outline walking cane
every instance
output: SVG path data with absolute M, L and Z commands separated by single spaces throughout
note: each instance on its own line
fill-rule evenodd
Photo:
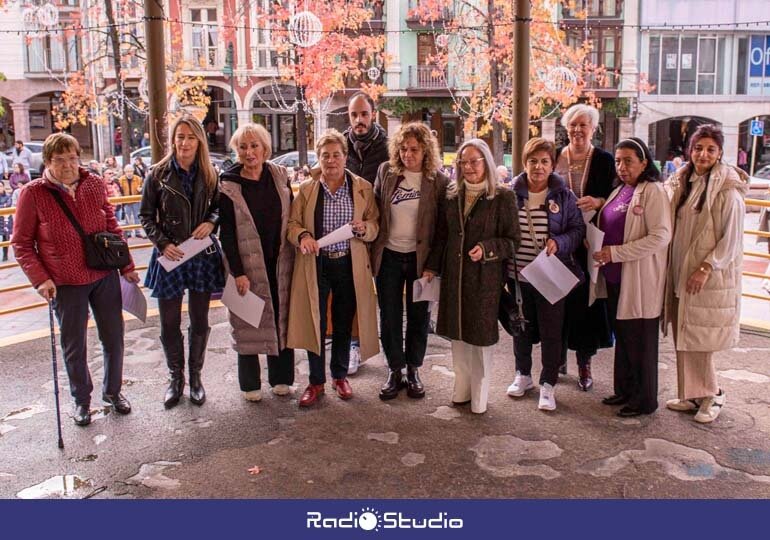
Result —
M 58 447 L 63 450 L 64 447 L 61 425 L 58 379 L 57 359 L 55 335 L 54 318 L 52 299 L 49 303 L 49 312 L 50 330 L 51 344 L 52 362 L 54 389 L 58 437 Z

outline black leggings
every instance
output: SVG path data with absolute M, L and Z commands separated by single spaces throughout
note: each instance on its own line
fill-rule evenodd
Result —
M 201 292 L 189 291 L 188 309 L 188 313 L 190 321 L 190 333 L 197 335 L 202 335 L 206 333 L 208 329 L 208 315 L 211 292 Z M 159 305 L 159 314 L 161 326 L 161 337 L 165 338 L 173 336 L 181 332 L 181 309 L 183 297 L 167 299 L 158 299 Z

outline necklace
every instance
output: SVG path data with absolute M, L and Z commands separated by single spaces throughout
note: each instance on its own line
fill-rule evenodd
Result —
M 584 164 L 582 177 L 580 181 L 580 192 L 582 196 L 584 190 L 593 149 L 594 149 L 593 145 L 589 145 L 589 149 L 583 162 Z M 575 192 L 573 180 L 573 163 L 569 146 L 567 146 L 567 154 L 568 176 L 569 186 L 571 191 Z M 577 161 L 576 164 L 581 163 Z

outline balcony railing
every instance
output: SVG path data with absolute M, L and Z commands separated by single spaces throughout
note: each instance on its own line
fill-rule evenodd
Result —
M 433 19 L 437 21 L 453 19 L 455 11 L 453 4 L 443 7 L 438 14 L 438 18 Z M 406 19 L 408 21 L 418 21 L 419 17 L 412 15 L 413 11 L 420 7 L 421 0 L 408 0 L 408 11 Z M 435 10 L 431 11 L 435 13 Z
M 425 65 L 413 65 L 409 67 L 409 88 L 421 90 L 438 90 L 456 87 L 454 76 L 450 76 L 446 70 L 437 66 Z
M 593 74 L 587 75 L 585 79 L 585 90 L 618 90 L 621 84 L 622 78 L 622 74 L 618 72 L 607 71 L 607 72 L 600 76 Z

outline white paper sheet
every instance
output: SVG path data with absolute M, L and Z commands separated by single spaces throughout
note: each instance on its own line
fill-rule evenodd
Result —
M 238 293 L 234 277 L 228 274 L 226 283 L 221 301 L 230 311 L 254 327 L 259 328 L 265 304 L 264 300 L 249 290 L 243 297 Z
M 521 271 L 521 275 L 545 297 L 552 305 L 566 296 L 579 281 L 577 277 L 560 261 L 556 255 L 547 256 L 544 249 L 536 258 Z
M 133 315 L 144 323 L 147 315 L 147 305 L 146 298 L 137 284 L 128 281 L 121 275 L 120 280 L 122 299 L 122 309 Z
M 588 224 L 586 230 L 586 238 L 589 245 L 587 259 L 587 267 L 589 271 L 591 282 L 596 283 L 598 277 L 599 267 L 597 263 L 592 257 L 594 253 L 601 250 L 605 233 L 592 224 Z
M 429 283 L 427 278 L 421 278 L 413 282 L 413 301 L 439 301 L 441 277 L 434 277 Z
M 178 248 L 185 254 L 179 261 L 172 261 L 161 255 L 157 260 L 168 273 L 213 244 L 213 241 L 209 235 L 204 238 L 199 240 L 192 237 L 179 244 Z
M 582 214 L 583 220 L 585 224 L 588 224 L 595 215 L 596 214 L 596 210 L 588 210 L 590 211 L 586 211 L 582 212 Z
M 351 239 L 354 236 L 352 226 L 348 223 L 330 233 L 318 240 L 319 249 L 324 248 L 336 243 Z

